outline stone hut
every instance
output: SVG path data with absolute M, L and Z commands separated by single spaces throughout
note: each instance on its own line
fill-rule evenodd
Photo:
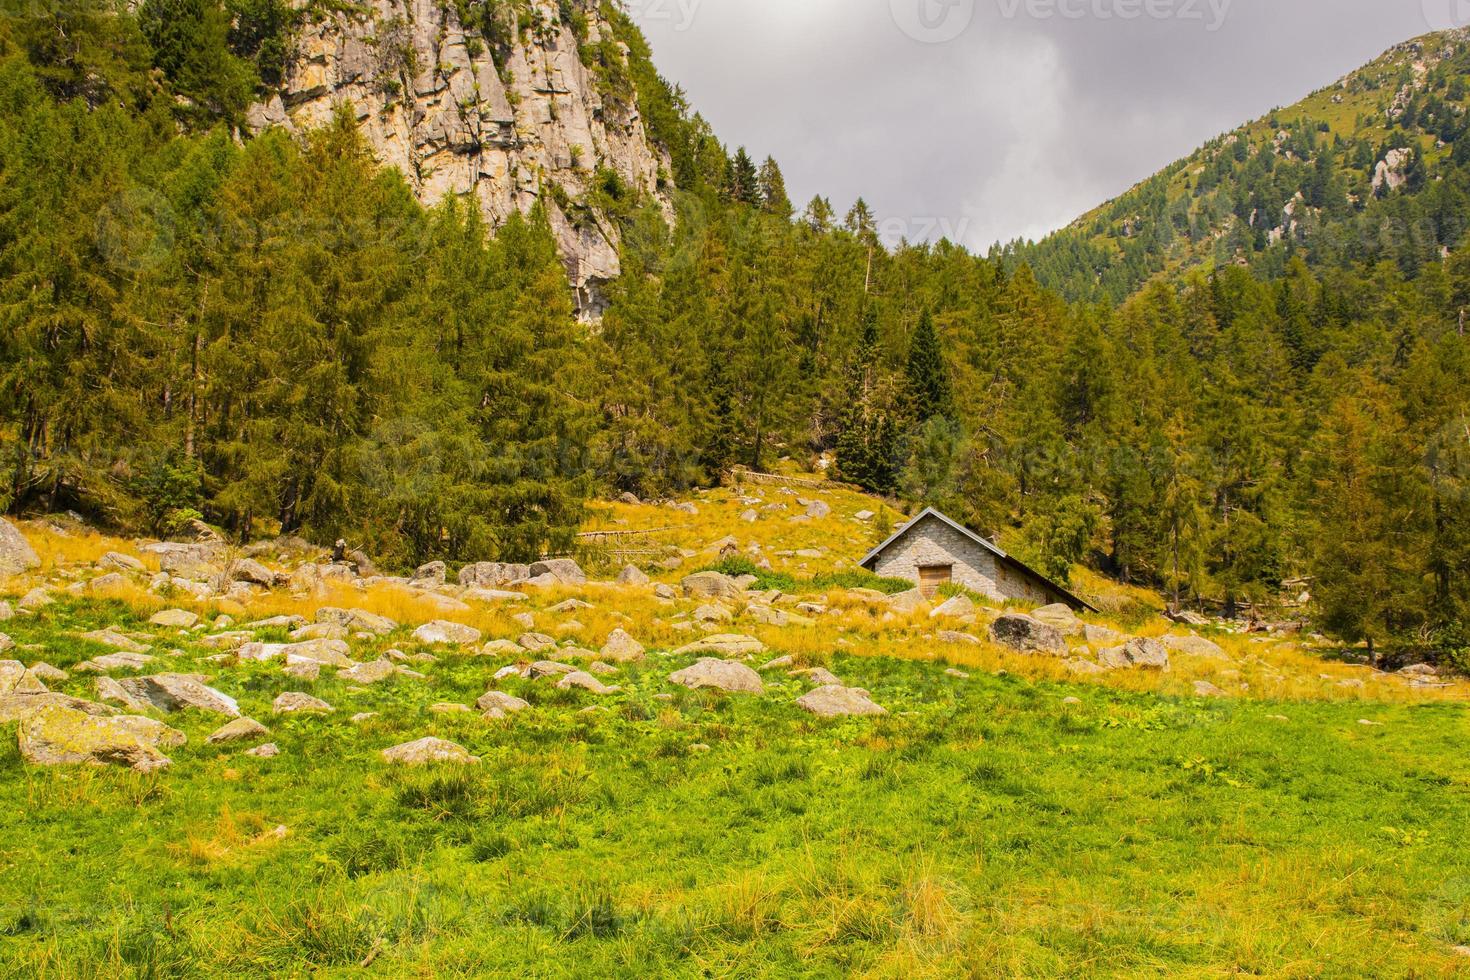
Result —
M 943 584 L 956 583 L 999 602 L 1017 600 L 1046 604 L 1064 603 L 1077 611 L 1094 609 L 1088 603 L 1005 552 L 996 545 L 933 508 L 928 508 L 893 534 L 860 562 L 861 566 L 881 576 L 912 581 L 931 599 Z

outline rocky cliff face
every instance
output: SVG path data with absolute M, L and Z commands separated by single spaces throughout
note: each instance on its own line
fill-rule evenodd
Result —
M 627 49 L 616 42 L 596 0 L 517 0 L 500 4 L 498 42 L 461 23 L 455 0 L 366 0 L 324 11 L 316 0 L 300 0 L 304 14 L 281 90 L 250 112 L 249 125 L 258 131 L 275 125 L 296 131 L 326 124 L 341 105 L 349 108 L 384 165 L 399 168 L 424 203 L 431 206 L 450 195 L 472 196 L 492 227 L 544 200 L 583 317 L 596 318 L 601 313 L 600 286 L 620 274 L 617 228 L 584 201 L 599 167 L 616 172 L 626 186 L 667 202 L 669 165 L 650 140 L 630 91 L 610 97 L 607 84 L 583 60 L 583 49 L 626 61 Z

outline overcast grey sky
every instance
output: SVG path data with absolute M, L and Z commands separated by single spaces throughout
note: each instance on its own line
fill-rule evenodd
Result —
M 937 238 L 943 233 L 977 250 L 1014 237 L 1040 237 L 1112 197 L 1221 132 L 1295 101 L 1371 60 L 1392 45 L 1435 29 L 1470 23 L 1470 0 L 625 0 L 649 38 L 660 72 L 683 87 L 725 143 L 778 158 L 798 208 L 819 191 L 831 198 L 840 215 L 861 194 L 887 223 L 888 237 Z

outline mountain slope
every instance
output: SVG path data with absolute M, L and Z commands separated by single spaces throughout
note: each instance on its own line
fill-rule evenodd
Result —
M 1124 299 L 1153 276 L 1246 261 L 1270 277 L 1280 273 L 1290 256 L 1300 254 L 1313 266 L 1394 261 L 1408 277 L 1460 241 L 1470 214 L 1469 140 L 1461 140 L 1469 124 L 1466 76 L 1470 71 L 1470 31 L 1460 30 L 1426 36 L 1397 46 L 1367 66 L 1287 108 L 1280 109 L 1220 137 L 1039 243 L 1013 243 L 998 251 L 1009 263 L 1030 263 L 1040 281 L 1071 299 Z

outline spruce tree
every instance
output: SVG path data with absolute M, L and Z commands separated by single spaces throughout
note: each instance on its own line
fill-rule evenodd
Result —
M 758 180 L 761 209 L 767 213 L 785 220 L 790 220 L 794 210 L 786 189 L 784 178 L 775 158 L 767 157 L 760 169 Z
M 949 372 L 931 314 L 926 308 L 921 314 L 910 347 L 906 370 L 909 398 L 913 416 L 920 424 L 936 416 L 951 416 L 953 411 L 951 385 Z

